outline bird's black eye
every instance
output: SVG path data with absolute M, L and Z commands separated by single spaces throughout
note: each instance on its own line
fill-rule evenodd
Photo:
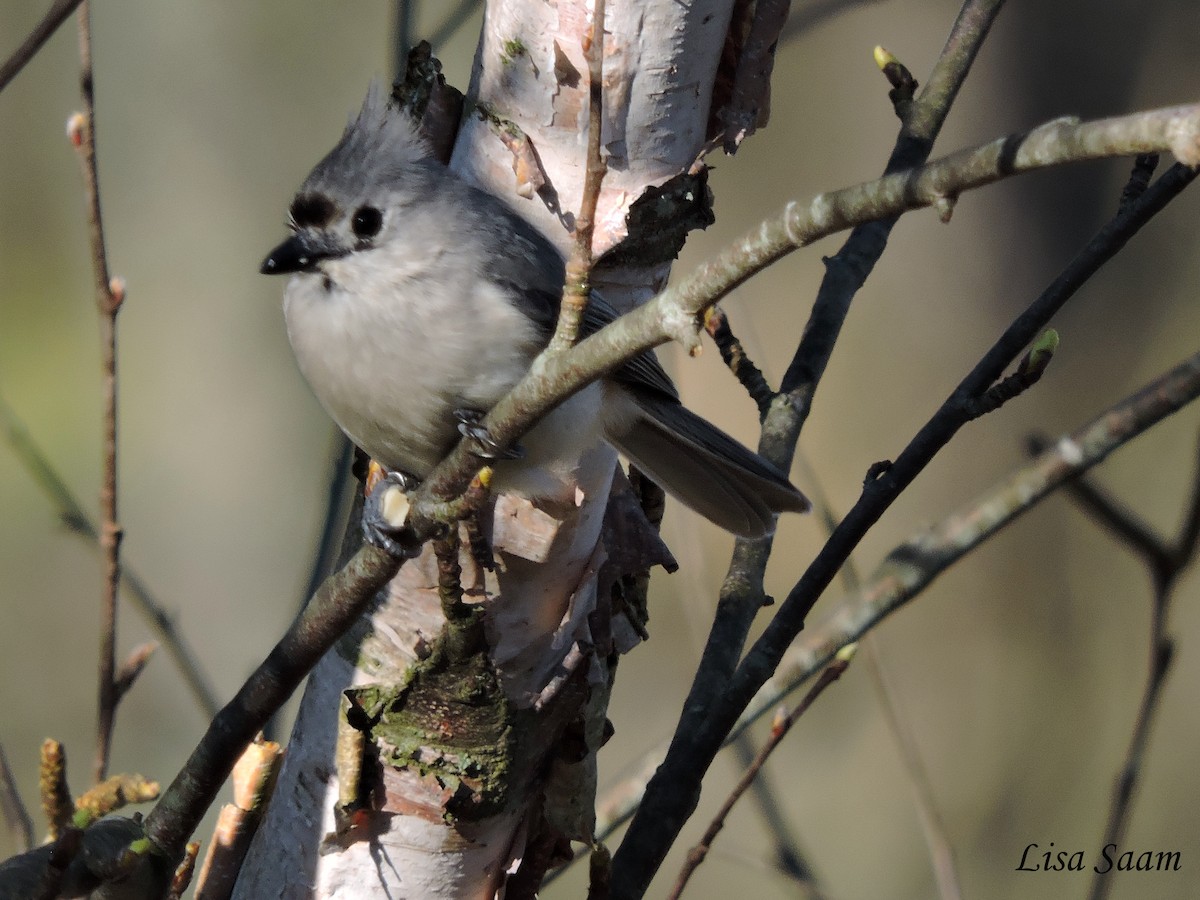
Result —
M 369 206 L 363 206 L 354 213 L 351 223 L 354 234 L 361 239 L 366 239 L 374 236 L 380 231 L 382 224 L 382 214 L 379 209 Z

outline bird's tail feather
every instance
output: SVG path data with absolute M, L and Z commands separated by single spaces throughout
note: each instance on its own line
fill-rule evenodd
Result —
M 672 496 L 721 527 L 741 537 L 760 537 L 773 531 L 776 513 L 787 511 L 804 512 L 811 504 L 775 466 L 675 401 L 629 396 L 631 413 L 606 430 L 606 439 Z

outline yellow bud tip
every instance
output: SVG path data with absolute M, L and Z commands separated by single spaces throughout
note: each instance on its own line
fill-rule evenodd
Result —
M 491 467 L 485 467 L 480 470 L 476 476 L 481 486 L 485 488 L 489 488 L 493 479 L 494 471 Z
M 1048 352 L 1052 353 L 1057 350 L 1060 342 L 1060 337 L 1058 333 L 1055 329 L 1051 328 L 1046 330 L 1039 338 L 1031 349 L 1034 353 L 1041 352 Z
M 899 62 L 890 52 L 878 44 L 874 49 L 873 54 L 874 60 L 881 71 L 889 65 Z
M 1059 344 L 1059 335 L 1055 329 L 1047 329 L 1033 344 L 1023 360 L 1019 368 L 1021 372 L 1041 374 L 1049 364 Z
M 69 117 L 66 124 L 66 133 L 68 138 L 73 146 L 78 148 L 82 145 L 83 137 L 83 132 L 86 125 L 86 118 L 82 112 L 76 112 Z
M 835 656 L 836 661 L 847 663 L 851 662 L 857 652 L 858 645 L 856 642 L 848 644 L 840 649 Z
M 776 732 L 786 724 L 788 717 L 788 711 L 783 705 L 779 705 L 776 709 L 772 719 L 771 728 L 772 732 Z

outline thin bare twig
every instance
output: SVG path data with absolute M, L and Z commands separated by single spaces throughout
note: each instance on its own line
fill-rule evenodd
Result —
M 83 0 L 55 0 L 51 7 L 18 48 L 0 67 L 0 92 L 4 89 L 12 80 L 37 53 L 48 39 L 80 4 Z
M 0 744 L 0 811 L 8 828 L 16 853 L 23 853 L 32 847 L 34 838 L 32 820 L 20 796 L 15 780 L 2 744 Z
M 79 151 L 86 193 L 88 226 L 95 294 L 100 323 L 102 378 L 104 396 L 102 485 L 100 493 L 101 523 L 99 539 L 104 561 L 101 604 L 97 742 L 93 771 L 94 782 L 102 782 L 107 774 L 112 734 L 118 702 L 115 653 L 117 620 L 117 600 L 120 581 L 120 546 L 122 534 L 117 515 L 117 373 L 116 318 L 124 298 L 124 283 L 110 278 L 101 211 L 96 158 L 94 82 L 89 1 L 83 0 L 79 7 L 79 46 L 81 65 L 80 81 L 84 110 L 69 122 L 69 135 Z
M 204 862 L 196 879 L 195 900 L 226 900 L 231 896 L 251 842 L 260 824 L 273 791 L 283 759 L 283 750 L 277 742 L 255 740 L 246 749 L 232 771 L 234 801 L 222 807 Z
M 914 797 L 940 900 L 959 900 L 962 895 L 953 849 L 946 826 L 936 802 L 931 781 L 915 737 L 899 710 L 883 661 L 877 633 L 869 632 L 857 644 L 865 661 L 875 695 L 898 753 Z M 821 519 L 827 535 L 831 536 L 837 525 L 838 519 L 810 465 L 801 452 L 800 459 L 810 475 L 804 481 L 815 512 Z M 861 581 L 856 564 L 851 556 L 842 567 L 841 580 L 848 594 L 856 594 L 861 588 Z
M 138 645 L 129 653 L 116 671 L 114 678 L 117 702 L 129 691 L 148 663 L 158 647 L 157 643 L 151 641 Z
M 173 876 L 171 885 L 166 896 L 166 900 L 180 900 L 188 888 L 191 882 L 197 857 L 200 849 L 200 842 L 193 841 L 186 845 L 184 859 L 177 867 Z
M 593 239 L 596 211 L 606 167 L 601 151 L 603 116 L 602 78 L 604 36 L 605 0 L 594 0 L 591 29 L 584 46 L 589 75 L 589 111 L 585 177 L 579 214 L 576 218 L 572 250 L 566 262 L 564 290 L 555 331 L 546 353 L 560 353 L 571 347 L 578 339 L 590 293 L 589 281 L 593 262 Z
M 899 210 L 854 223 L 853 231 L 838 254 L 826 261 L 826 274 L 796 352 L 781 383 L 779 394 L 765 415 L 758 451 L 783 471 L 788 471 L 815 391 L 830 358 L 852 300 L 882 254 Z M 738 664 L 752 624 L 764 600 L 763 580 L 772 545 L 770 537 L 756 542 L 737 541 L 718 604 L 717 613 L 672 742 L 699 728 Z M 1004 0 L 966 0 L 924 90 L 916 100 L 906 104 L 902 127 L 885 168 L 884 180 L 925 163 L 948 112 Z M 647 817 L 637 816 L 614 858 L 619 896 L 643 893 L 667 848 L 682 822 L 668 824 L 652 813 Z M 702 272 L 713 282 L 732 274 L 753 257 L 764 266 L 783 256 L 768 252 L 759 256 L 768 227 L 766 222 L 756 237 L 760 252 L 740 253 L 736 250 Z M 660 832 L 658 847 L 636 834 L 642 827 Z M 697 779 L 694 791 L 685 791 L 681 806 L 693 806 L 700 785 Z M 661 771 L 655 780 L 664 786 L 672 780 Z M 731 281 L 730 290 L 749 275 Z M 816 201 L 810 209 L 824 202 L 826 195 Z
M 816 873 L 804 854 L 799 840 L 784 813 L 779 801 L 787 793 L 781 793 L 766 772 L 761 771 L 751 784 L 759 816 L 772 844 L 771 857 L 763 863 L 777 874 L 782 874 L 803 890 L 808 900 L 822 900 L 823 893 L 816 880 Z M 735 753 L 743 770 L 751 765 L 757 752 L 748 732 L 744 732 L 733 744 Z
M 1147 522 L 1090 479 L 1081 478 L 1066 486 L 1064 491 L 1098 523 L 1110 531 L 1156 573 L 1165 573 L 1173 568 L 1172 550 Z M 1035 434 L 1027 438 L 1026 445 L 1032 455 L 1040 454 L 1049 447 L 1050 441 L 1044 436 Z
M 93 546 L 99 546 L 99 530 L 17 415 L 0 395 L 0 429 L 18 459 L 57 511 L 58 516 L 69 531 L 85 539 Z M 126 566 L 121 566 L 121 582 L 128 596 L 174 661 L 200 709 L 208 719 L 219 709 L 213 688 L 197 657 L 175 625 L 171 616 L 138 575 Z
M 1179 535 L 1172 544 L 1161 538 L 1150 526 L 1088 479 L 1080 478 L 1068 486 L 1068 494 L 1089 514 L 1140 557 L 1146 566 L 1152 585 L 1152 604 L 1149 671 L 1137 711 L 1127 751 L 1115 782 L 1101 847 L 1119 846 L 1123 841 L 1141 777 L 1149 739 L 1174 654 L 1174 644 L 1166 630 L 1167 616 L 1175 585 L 1193 558 L 1197 543 L 1198 531 L 1195 525 L 1200 495 L 1200 469 L 1199 465 L 1192 479 L 1192 492 Z M 1089 900 L 1102 900 L 1109 894 L 1112 879 L 1098 869 L 1089 893 Z
M 727 817 L 738 800 L 752 784 L 772 753 L 799 719 L 827 687 L 839 679 L 848 666 L 854 652 L 849 648 L 843 648 L 836 659 L 824 669 L 821 676 L 791 713 L 780 717 L 773 725 L 769 737 L 741 778 L 729 794 L 709 825 L 699 843 L 692 848 L 687 857 L 670 895 L 671 900 L 678 900 L 691 875 L 705 859 L 716 837 L 723 828 Z
M 760 418 L 765 417 L 775 393 L 761 371 L 748 356 L 742 343 L 733 333 L 726 315 L 720 307 L 714 306 L 706 312 L 704 320 L 705 329 L 716 344 L 726 365 L 746 390 L 758 409 Z

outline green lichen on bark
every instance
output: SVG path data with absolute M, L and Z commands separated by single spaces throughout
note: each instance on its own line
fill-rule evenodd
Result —
M 374 743 L 382 763 L 436 778 L 452 795 L 445 807 L 448 817 L 463 820 L 482 819 L 503 811 L 511 784 L 510 772 L 515 753 L 514 720 L 517 713 L 506 697 L 483 645 L 470 634 L 482 628 L 477 615 L 464 624 L 450 626 L 427 659 L 413 666 L 405 683 L 398 686 L 367 686 L 346 691 L 352 705 L 350 722 L 367 733 Z

